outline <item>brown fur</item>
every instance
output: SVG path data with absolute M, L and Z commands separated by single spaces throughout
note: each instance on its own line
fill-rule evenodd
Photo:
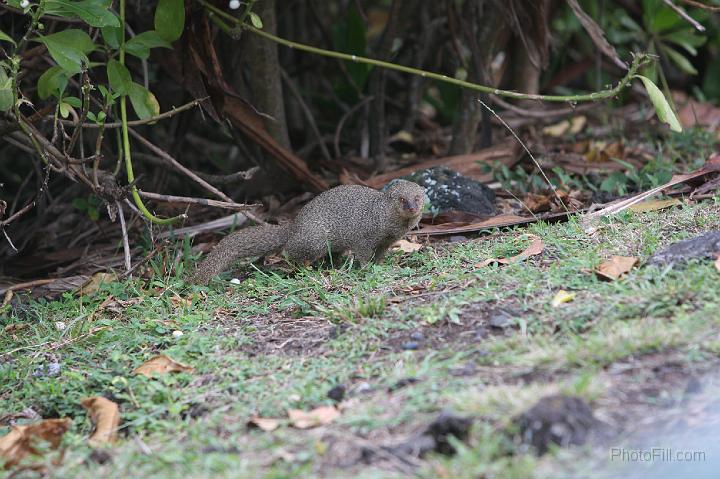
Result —
M 195 284 L 207 284 L 210 279 L 228 268 L 235 259 L 262 256 L 283 250 L 290 260 L 299 262 L 314 261 L 330 253 L 344 253 L 351 251 L 355 260 L 361 264 L 381 260 L 390 246 L 418 224 L 421 215 L 424 198 L 424 189 L 413 182 L 399 180 L 384 192 L 357 185 L 343 185 L 324 192 L 305 205 L 290 224 L 279 226 L 260 226 L 242 229 L 225 237 L 199 265 L 192 279 Z

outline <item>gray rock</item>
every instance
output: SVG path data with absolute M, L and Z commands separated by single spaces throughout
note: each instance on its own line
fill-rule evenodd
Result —
M 460 211 L 479 216 L 490 216 L 495 214 L 495 193 L 484 184 L 464 176 L 444 166 L 439 166 L 418 171 L 404 178 L 414 182 L 424 187 L 433 213 L 438 214 L 453 211 Z
M 720 231 L 713 231 L 690 239 L 674 243 L 661 250 L 654 253 L 649 259 L 647 264 L 661 266 L 682 262 L 693 259 L 715 258 L 720 251 Z

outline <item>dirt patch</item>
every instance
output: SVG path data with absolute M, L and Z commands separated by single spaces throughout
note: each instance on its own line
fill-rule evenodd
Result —
M 517 320 L 523 314 L 517 304 L 512 301 L 503 302 L 480 302 L 471 304 L 464 307 L 458 317 L 459 321 L 455 322 L 447 319 L 433 325 L 425 324 L 414 330 L 398 332 L 390 337 L 384 346 L 393 351 L 408 350 L 437 349 L 451 347 L 466 349 L 472 349 L 481 346 L 488 338 L 510 336 L 517 332 Z

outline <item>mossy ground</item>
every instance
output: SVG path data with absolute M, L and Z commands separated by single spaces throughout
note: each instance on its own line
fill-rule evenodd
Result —
M 68 293 L 58 300 L 20 303 L 0 317 L 0 328 L 17 323 L 25 326 L 0 335 L 0 415 L 31 408 L 43 417 L 71 417 L 74 425 L 65 438 L 66 453 L 61 466 L 50 466 L 57 477 L 398 477 L 413 473 L 425 477 L 559 477 L 564 450 L 539 458 L 527 453 L 508 454 L 497 431 L 544 394 L 563 391 L 585 397 L 614 431 L 621 431 L 640 414 L 652 414 L 680 399 L 688 379 L 714 366 L 720 353 L 720 274 L 711 261 L 695 261 L 682 268 L 639 267 L 622 280 L 603 283 L 591 271 L 612 255 L 639 256 L 642 261 L 661 246 L 720 227 L 720 198 L 652 213 L 625 213 L 602 221 L 598 231 L 589 236 L 577 220 L 499 231 L 458 243 L 433 242 L 417 253 L 391 255 L 381 264 L 361 269 L 348 267 L 291 269 L 282 263 L 269 266 L 239 265 L 241 284 L 229 284 L 227 275 L 207 288 L 188 287 L 176 276 L 107 284 L 91 296 L 81 297 Z M 420 429 L 444 409 L 476 418 L 468 441 L 453 458 L 431 454 L 411 465 L 389 458 L 368 464 L 358 459 L 363 446 L 395 443 Z M 111 463 L 89 463 L 86 441 L 92 427 L 79 400 L 101 394 L 121 404 L 122 420 L 121 440 L 111 448 Z M 307 409 L 330 403 L 327 392 L 338 383 L 348 388 L 340 419 L 328 426 L 302 431 L 284 425 L 271 433 L 247 428 L 251 415 L 283 418 L 288 408 Z M 131 374 L 132 369 L 159 352 L 194 367 L 196 371 L 149 379 Z M 475 268 L 485 258 L 515 255 L 529 244 L 528 233 L 541 237 L 545 252 L 522 263 Z M 511 323 L 502 329 L 488 325 L 500 309 L 510 312 Z M 575 293 L 575 299 L 556 308 L 549 303 L 560 289 Z M 44 368 L 53 361 L 60 365 L 60 375 L 49 377 Z

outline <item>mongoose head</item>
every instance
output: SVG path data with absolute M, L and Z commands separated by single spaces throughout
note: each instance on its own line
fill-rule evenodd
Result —
M 385 192 L 390 197 L 396 212 L 403 218 L 414 219 L 419 220 L 423 209 L 425 198 L 425 192 L 424 188 L 415 183 L 404 180 L 395 180 Z

